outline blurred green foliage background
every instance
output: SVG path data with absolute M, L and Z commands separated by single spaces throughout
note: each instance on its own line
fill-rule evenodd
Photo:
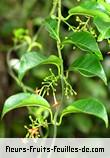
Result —
M 42 21 L 49 13 L 51 9 L 52 4 L 52 0 L 30 0 L 32 1 L 26 0 L 0 0 L 0 111 L 2 110 L 3 104 L 7 97 L 11 95 L 21 91 L 21 90 L 17 85 L 15 81 L 9 76 L 6 60 L 8 50 L 13 46 L 13 31 L 18 28 L 28 29 L 30 36 L 33 36 L 37 31 L 42 23 Z M 108 117 L 110 113 L 110 56 L 108 53 L 110 50 L 110 46 L 106 40 L 98 44 L 103 54 L 104 58 L 103 64 L 106 74 L 108 78 L 108 86 L 106 87 L 103 82 L 99 79 L 95 78 L 89 79 L 91 78 L 85 78 L 81 76 L 77 73 L 73 74 L 74 73 L 70 74 L 70 82 L 79 95 L 75 96 L 78 98 L 85 98 L 90 96 L 96 98 L 100 100 L 105 104 L 108 111 Z M 58 129 L 58 133 L 57 137 L 110 137 L 110 128 L 106 129 L 102 121 L 101 120 L 91 116 L 78 114 L 70 115 L 64 118 L 62 125 Z M 4 119 L 0 123 L 0 137 L 25 137 L 26 131 L 24 126 L 29 124 L 28 112 L 25 107 L 21 109 L 18 109 L 13 111 L 6 115 Z M 35 89 L 40 86 L 42 79 L 49 73 L 48 68 L 42 67 L 39 69 L 34 69 L 29 73 L 25 79 L 25 83 Z M 57 54 L 56 50 L 56 46 L 53 40 L 49 36 L 43 27 L 39 34 L 38 41 L 43 45 L 42 52 L 47 55 L 51 53 Z M 63 55 L 64 63 L 65 68 L 75 59 L 82 53 L 79 49 L 74 49 L 68 45 L 63 51 Z M 68 9 L 80 3 L 75 0 L 62 0 L 62 13 L 65 17 L 67 15 Z M 24 50 L 17 51 L 12 54 L 14 58 L 20 57 Z M 63 35 L 68 28 L 63 24 L 61 29 Z M 49 137 L 52 137 L 53 129 L 50 125 Z M 70 24 L 72 22 L 74 23 L 74 18 L 71 18 Z M 70 103 L 72 98 L 71 97 L 69 101 Z M 59 91 L 59 97 L 61 92 Z M 73 25 L 78 25 L 76 23 Z

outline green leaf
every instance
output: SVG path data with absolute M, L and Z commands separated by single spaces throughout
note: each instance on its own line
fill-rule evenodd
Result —
M 2 119 L 4 115 L 8 112 L 14 109 L 24 107 L 32 107 L 36 106 L 39 107 L 37 106 L 43 107 L 43 108 L 48 110 L 50 109 L 50 105 L 49 104 L 44 98 L 40 96 L 35 94 L 25 93 L 21 93 L 14 95 L 10 97 L 5 101 L 2 114 Z
M 59 40 L 59 37 L 57 31 L 58 23 L 56 19 L 50 17 L 46 19 L 44 24 L 47 30 L 50 34 L 51 37 L 56 40 Z
M 88 32 L 80 31 L 82 32 L 73 32 L 70 36 L 66 38 L 63 42 L 64 44 L 68 43 L 66 44 L 73 44 L 80 48 L 81 49 L 85 51 L 89 51 L 95 53 L 98 57 L 98 58 L 102 60 L 103 58 L 103 57 L 98 47 L 98 43 L 97 45 L 95 38 Z
M 110 19 L 107 23 L 104 19 L 97 17 L 95 17 L 94 20 L 95 21 L 93 21 L 97 28 L 100 33 L 99 38 L 98 36 L 98 41 L 103 41 L 101 40 L 110 38 Z
M 62 118 L 63 116 L 70 113 L 81 113 L 93 115 L 98 117 L 104 121 L 106 125 L 107 128 L 108 126 L 108 119 L 106 109 L 104 105 L 102 103 L 95 99 L 82 99 L 77 101 L 76 101 L 67 106 L 62 112 L 61 114 L 60 121 L 61 124 Z
M 106 0 L 97 0 L 97 2 L 103 6 L 104 8 L 105 6 L 105 8 L 109 15 L 110 11 L 110 1 L 108 0 L 104 1 Z M 107 1 L 108 1 L 108 2 L 107 3 Z
M 77 71 L 81 73 L 83 75 L 87 77 L 90 77 L 97 76 L 103 80 L 106 85 L 107 85 L 107 79 L 104 71 L 102 66 L 100 62 L 95 54 L 87 54 L 84 56 L 82 56 L 75 60 L 71 66 L 69 68 L 70 71 Z
M 18 70 L 19 78 L 21 81 L 27 71 L 37 66 L 44 64 L 55 64 L 53 65 L 59 66 L 61 64 L 61 60 L 56 56 L 54 55 L 50 55 L 52 56 L 47 57 L 39 53 L 35 52 L 29 52 L 25 54 L 21 57 L 19 71 Z
M 100 3 L 96 2 L 97 1 L 93 1 L 87 0 L 89 1 L 86 0 L 86 1 L 78 6 L 75 7 L 69 10 L 69 15 L 74 15 L 78 14 L 81 15 L 85 15 L 93 17 L 97 16 L 101 18 L 106 20 L 106 21 L 110 20 L 110 18 L 108 14 L 108 12 L 105 7 L 105 6 Z

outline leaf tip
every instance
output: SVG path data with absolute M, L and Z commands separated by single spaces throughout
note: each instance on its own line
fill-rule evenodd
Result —
M 107 129 L 109 127 L 108 116 L 105 121 L 105 125 Z
M 102 79 L 106 87 L 108 84 L 108 83 L 106 75 L 104 75 L 106 76 Z M 105 74 L 105 73 L 104 72 L 104 74 Z

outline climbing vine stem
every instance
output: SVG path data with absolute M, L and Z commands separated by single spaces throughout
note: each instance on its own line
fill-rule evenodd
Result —
M 58 55 L 62 62 L 61 65 L 60 75 L 61 81 L 62 92 L 61 105 L 63 105 L 64 95 L 64 79 L 63 81 L 64 76 L 64 72 L 63 61 L 61 51 L 61 46 L 60 33 L 60 29 L 62 16 L 61 11 L 61 0 L 58 0 L 58 20 L 57 33 L 59 37 L 57 43 Z M 54 117 L 54 136 L 53 136 L 55 139 L 57 132 L 57 117 L 59 113 L 60 107 L 59 105 L 58 108 L 56 110 Z
M 51 10 L 50 15 L 53 15 L 57 6 L 58 0 L 53 0 L 53 6 Z
M 61 104 L 63 104 L 64 94 L 64 81 L 63 80 L 64 76 L 64 72 L 63 61 L 61 51 L 61 46 L 60 33 L 60 28 L 62 16 L 61 11 L 61 0 L 58 0 L 58 22 L 57 33 L 59 37 L 59 40 L 57 42 L 57 46 L 59 58 L 60 58 L 62 62 L 61 65 L 61 75 L 60 73 L 61 78 L 62 92 L 62 97 Z

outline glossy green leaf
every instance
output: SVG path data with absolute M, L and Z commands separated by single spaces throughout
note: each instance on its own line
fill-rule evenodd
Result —
M 95 21 L 93 21 L 97 28 L 100 33 L 99 38 L 98 36 L 98 41 L 103 41 L 101 40 L 110 38 L 110 19 L 107 23 L 104 19 L 97 17 L 95 17 L 94 20 Z
M 25 93 L 21 93 L 14 95 L 8 98 L 5 102 L 3 108 L 2 117 L 2 119 L 4 115 L 10 111 L 17 108 L 26 107 L 32 107 L 37 106 L 37 107 L 39 106 L 44 108 L 45 109 L 50 109 L 50 105 L 49 104 L 44 98 L 40 96 L 35 94 Z
M 106 21 L 110 20 L 110 18 L 106 9 L 105 6 L 100 3 L 96 2 L 96 0 L 91 0 L 93 1 L 87 0 L 86 1 L 78 6 L 75 7 L 69 10 L 69 15 L 77 15 L 75 14 L 79 15 L 77 14 L 81 15 L 85 15 L 93 17 L 97 16 L 101 18 L 106 20 Z
M 19 74 L 19 78 L 21 81 L 23 77 L 27 71 L 37 66 L 44 64 L 53 64 L 57 66 L 61 64 L 61 60 L 56 56 L 54 55 L 50 55 L 52 56 L 47 57 L 39 53 L 35 52 L 29 52 L 25 54 L 24 54 L 21 59 L 20 61 L 20 65 L 18 73 Z
M 64 44 L 68 43 L 66 44 L 73 44 L 80 48 L 81 49 L 85 51 L 89 51 L 95 53 L 98 57 L 98 58 L 102 60 L 103 58 L 101 53 L 98 47 L 98 43 L 97 45 L 95 38 L 88 32 L 80 31 L 82 32 L 73 32 L 70 36 L 66 38 L 63 42 Z
M 57 31 L 58 23 L 56 19 L 49 17 L 50 18 L 46 19 L 44 24 L 51 37 L 56 40 L 60 39 L 59 38 Z
M 106 85 L 107 85 L 107 79 L 104 71 L 102 66 L 100 62 L 95 54 L 87 54 L 84 56 L 82 56 L 75 60 L 71 66 L 69 68 L 70 71 L 77 71 L 81 73 L 83 75 L 87 77 L 90 77 L 97 76 L 103 80 Z
M 97 0 L 97 2 L 103 6 L 106 10 L 108 13 L 109 15 L 110 11 L 110 1 L 108 0 Z M 107 3 L 107 1 L 108 1 L 108 2 Z
M 67 114 L 72 113 L 81 113 L 93 115 L 98 117 L 104 121 L 106 125 L 107 128 L 108 126 L 108 119 L 106 109 L 104 105 L 102 103 L 95 99 L 82 99 L 77 101 L 76 101 L 67 106 L 62 112 L 61 114 L 60 121 L 60 122 L 62 121 L 62 117 Z

